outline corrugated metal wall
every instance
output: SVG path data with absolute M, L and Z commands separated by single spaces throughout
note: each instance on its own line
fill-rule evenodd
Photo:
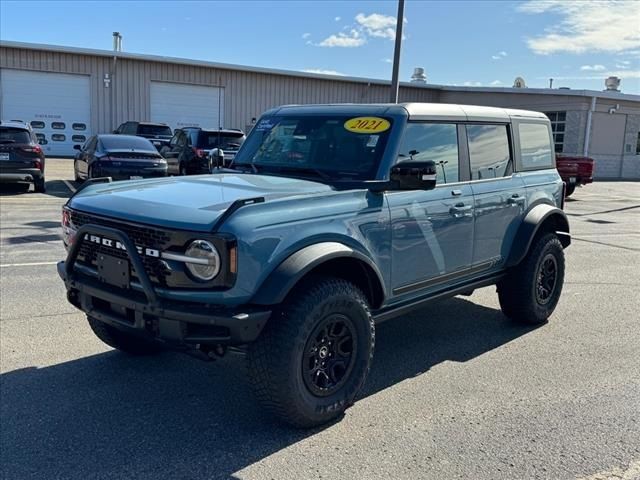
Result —
M 161 81 L 209 86 L 223 86 L 225 94 L 224 123 L 226 127 L 243 128 L 264 111 L 278 105 L 340 102 L 369 103 L 388 101 L 389 87 L 384 85 L 369 85 L 365 83 L 327 79 L 318 79 L 263 73 L 221 69 L 172 63 L 118 58 L 116 62 L 109 57 L 15 48 L 1 47 L 0 52 L 0 68 L 9 68 L 53 72 L 87 74 L 91 76 L 91 121 L 95 132 L 109 132 L 125 120 L 150 120 L 150 81 Z M 438 102 L 438 91 L 422 88 L 400 87 L 400 101 Z M 105 88 L 103 80 L 107 73 L 111 78 L 110 88 Z

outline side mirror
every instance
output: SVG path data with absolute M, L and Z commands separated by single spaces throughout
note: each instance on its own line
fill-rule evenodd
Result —
M 209 152 L 209 156 L 211 163 L 214 168 L 224 167 L 224 153 L 222 149 L 218 148 L 214 148 Z
M 76 150 L 80 151 L 81 149 L 81 145 L 77 144 L 75 144 L 74 146 L 73 144 L 73 149 Z
M 390 179 L 394 189 L 401 190 L 430 190 L 436 187 L 436 179 L 437 173 L 435 161 L 402 161 L 392 166 L 390 174 Z

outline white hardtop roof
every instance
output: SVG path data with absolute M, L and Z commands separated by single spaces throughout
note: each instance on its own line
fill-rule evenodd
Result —
M 468 105 L 447 104 L 433 103 L 407 103 L 401 104 L 407 111 L 411 119 L 418 120 L 428 120 L 432 119 L 445 120 L 459 120 L 463 118 L 468 121 L 508 121 L 514 117 L 519 117 L 543 119 L 548 119 L 543 113 L 533 111 L 510 109 L 491 107 Z

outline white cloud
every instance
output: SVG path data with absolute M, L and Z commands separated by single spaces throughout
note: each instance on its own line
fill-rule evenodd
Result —
M 538 79 L 547 79 L 550 77 L 554 78 L 554 80 L 595 80 L 600 79 L 604 82 L 605 79 L 610 76 L 615 76 L 620 78 L 624 81 L 626 79 L 633 79 L 640 78 L 640 70 L 627 70 L 619 71 L 613 70 L 597 75 L 571 76 L 557 76 L 551 75 L 547 77 L 538 77 Z
M 340 32 L 340 33 L 331 35 L 317 44 L 317 46 L 326 47 L 335 47 L 350 48 L 359 47 L 365 44 L 366 40 L 358 30 L 353 29 L 347 34 Z
M 491 57 L 494 60 L 500 60 L 507 56 L 507 52 L 503 51 L 501 51 Z
M 626 61 L 622 60 L 617 62 L 616 61 L 615 67 L 618 69 L 625 70 L 630 68 L 631 63 L 630 61 Z
M 310 73 L 327 75 L 344 76 L 346 75 L 344 73 L 338 72 L 334 70 L 309 68 L 310 69 L 303 69 L 303 72 Z
M 302 36 L 303 39 L 307 39 L 310 38 L 311 34 L 307 32 L 305 33 L 303 33 Z
M 580 68 L 581 71 L 603 71 L 607 69 L 604 65 L 596 64 L 594 65 L 582 65 Z
M 356 22 L 365 30 L 367 34 L 373 37 L 386 38 L 391 40 L 395 40 L 395 33 L 396 17 L 375 13 L 368 15 L 362 13 L 358 13 L 355 18 Z
M 504 84 L 499 80 L 495 80 L 491 82 L 490 85 L 495 86 L 500 86 Z
M 564 52 L 577 54 L 588 52 L 622 52 L 640 47 L 640 3 L 635 0 L 610 0 L 594 1 L 576 0 L 572 1 L 560 0 L 530 0 L 518 7 L 520 11 L 531 14 L 553 13 L 562 17 L 561 21 L 547 28 L 544 33 L 534 38 L 527 39 L 527 46 L 537 54 L 543 55 Z
M 337 16 L 333 19 L 337 22 L 339 22 L 341 19 L 341 17 L 339 16 Z
M 465 81 L 463 84 L 463 86 L 482 86 L 482 83 L 480 82 Z
M 383 61 L 383 62 L 392 64 L 393 63 L 393 59 L 389 58 L 384 58 L 380 60 Z

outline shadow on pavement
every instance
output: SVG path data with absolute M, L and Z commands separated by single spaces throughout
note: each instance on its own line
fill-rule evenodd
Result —
M 227 478 L 242 469 L 319 431 L 300 431 L 280 426 L 264 415 L 254 400 L 245 377 L 243 357 L 230 356 L 217 363 L 205 363 L 182 354 L 166 353 L 156 357 L 131 357 L 112 351 L 48 367 L 20 369 L 1 375 L 1 441 L 3 478 L 139 478 L 162 479 L 189 478 Z M 407 318 L 388 322 L 378 327 L 375 361 L 364 394 L 368 396 L 421 373 L 444 361 L 464 362 L 517 338 L 532 330 L 508 323 L 499 311 L 476 305 L 464 299 L 454 298 L 434 305 Z
M 7 197 L 25 195 L 31 196 L 34 193 L 32 185 L 27 183 L 8 183 L 6 184 L 0 184 L 0 197 Z M 51 196 L 61 198 L 68 198 L 72 193 L 68 186 L 67 186 L 63 180 L 51 180 L 45 182 L 46 190 L 45 194 L 34 194 L 38 196 Z M 70 183 L 75 186 L 73 181 L 68 183 Z

